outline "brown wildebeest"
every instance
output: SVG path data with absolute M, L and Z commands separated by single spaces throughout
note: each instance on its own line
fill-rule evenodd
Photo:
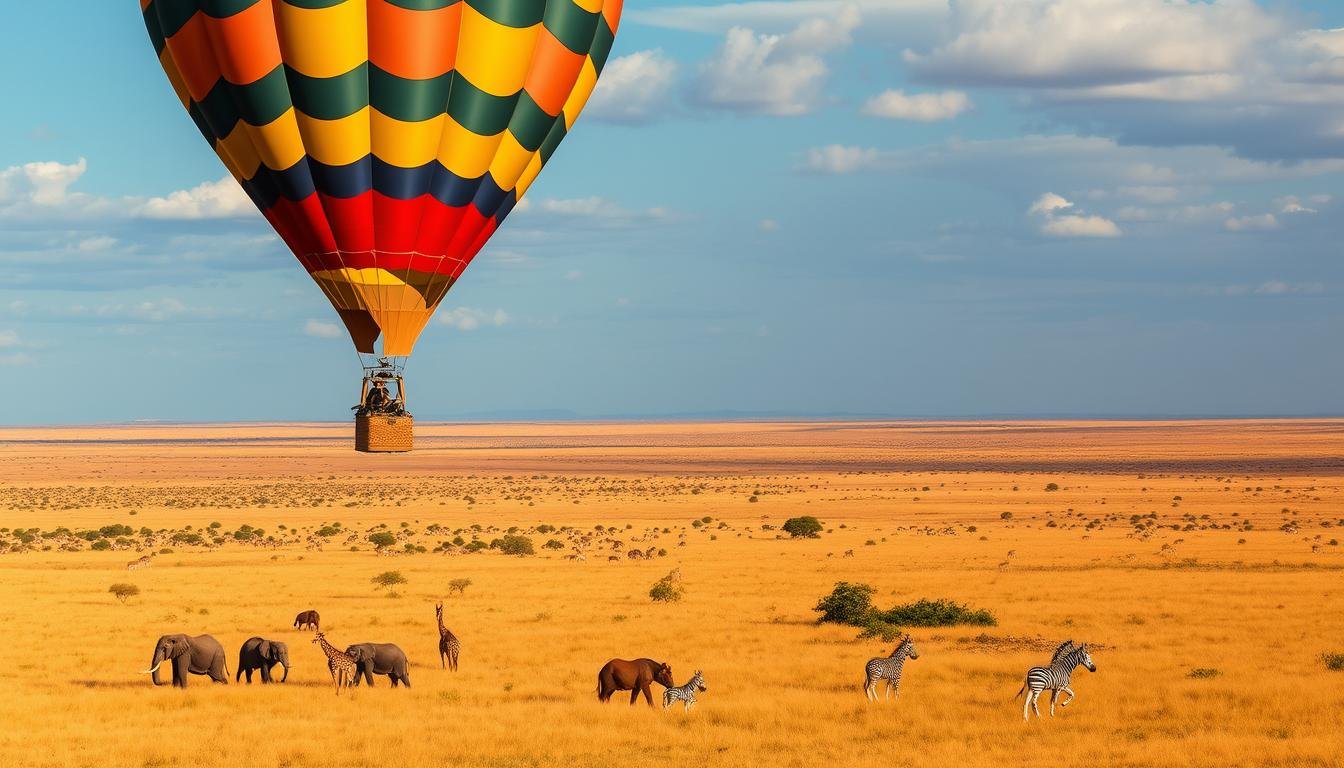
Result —
M 601 702 L 608 702 L 615 691 L 631 690 L 630 704 L 634 706 L 641 691 L 651 708 L 653 701 L 650 690 L 650 684 L 655 681 L 666 688 L 674 687 L 670 665 L 644 658 L 634 660 L 614 659 L 607 662 L 598 674 L 598 697 Z
M 301 629 L 311 628 L 315 631 L 319 630 L 320 620 L 320 616 L 316 610 L 308 610 L 298 614 L 294 622 L 294 627 Z

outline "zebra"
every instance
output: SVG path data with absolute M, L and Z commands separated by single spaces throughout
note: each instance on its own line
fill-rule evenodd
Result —
M 696 692 L 706 692 L 707 688 L 702 671 L 697 670 L 689 681 L 684 686 L 667 688 L 664 693 L 663 702 L 663 708 L 667 710 L 675 701 L 684 701 L 684 711 L 689 711 L 696 703 Z
M 1028 671 L 1023 685 L 1014 698 L 1026 691 L 1023 712 L 1024 721 L 1029 720 L 1029 711 L 1034 711 L 1037 717 L 1041 717 L 1036 701 L 1047 687 L 1051 692 L 1050 713 L 1054 715 L 1056 698 L 1061 691 L 1068 694 L 1068 699 L 1059 703 L 1062 708 L 1072 701 L 1075 695 L 1070 686 L 1072 673 L 1080 664 L 1095 673 L 1096 667 L 1085 644 L 1075 646 L 1071 639 L 1057 648 L 1049 665 L 1045 667 L 1033 667 Z
M 868 699 L 873 702 L 878 700 L 876 690 L 878 681 L 886 680 L 886 697 L 890 698 L 894 691 L 898 698 L 903 665 L 907 657 L 917 659 L 919 655 L 910 635 L 906 635 L 896 647 L 889 657 L 869 659 L 865 667 L 865 680 L 864 689 Z

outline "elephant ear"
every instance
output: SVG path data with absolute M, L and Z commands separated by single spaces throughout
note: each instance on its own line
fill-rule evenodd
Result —
M 272 645 L 270 641 L 264 640 L 259 644 L 258 649 L 260 654 L 263 658 L 267 659 L 271 658 L 271 651 Z

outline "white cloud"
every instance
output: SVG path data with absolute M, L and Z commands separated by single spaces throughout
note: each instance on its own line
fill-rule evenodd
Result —
M 14 347 L 19 345 L 19 337 L 16 331 L 10 330 L 0 330 L 0 349 Z
M 582 198 L 549 198 L 536 201 L 529 209 L 529 215 L 536 213 L 568 217 L 574 220 L 586 220 L 606 226 L 623 226 L 639 222 L 667 221 L 675 218 L 675 214 L 667 209 L 660 207 L 652 207 L 641 210 L 632 210 L 625 208 L 613 201 L 599 196 L 590 196 Z
M 1041 231 L 1045 234 L 1056 237 L 1088 237 L 1109 238 L 1121 236 L 1122 232 L 1114 222 L 1101 216 L 1091 215 L 1068 215 L 1049 218 L 1041 227 Z
M 1075 208 L 1074 203 L 1057 194 L 1048 192 L 1039 197 L 1028 209 L 1028 215 L 1037 217 L 1041 220 L 1040 229 L 1042 233 L 1052 237 L 1083 237 L 1106 238 L 1119 237 L 1122 233 L 1120 229 L 1112 220 L 1100 216 L 1068 212 Z
M 321 321 L 313 319 L 308 319 L 304 325 L 303 331 L 305 335 L 312 337 L 329 339 L 340 338 L 343 334 L 343 329 L 339 324 L 332 322 Z
M 1256 294 L 1267 295 L 1317 294 L 1324 292 L 1324 285 L 1318 282 L 1306 283 L 1291 283 L 1284 281 L 1274 280 L 1262 284 L 1253 290 Z
M 762 232 L 774 232 L 779 230 L 780 226 L 779 222 L 772 218 L 763 218 L 758 223 L 758 229 Z
M 704 106 L 744 113 L 789 116 L 806 114 L 817 107 L 829 70 L 822 54 L 847 47 L 851 41 L 851 34 L 859 23 L 859 13 L 851 6 L 846 6 L 836 15 L 808 19 L 787 34 L 760 34 L 747 27 L 729 28 L 721 48 L 701 65 L 698 85 L 694 90 L 694 98 Z
M 560 199 L 545 199 L 538 202 L 538 209 L 543 212 L 574 216 L 612 217 L 622 215 L 625 211 L 613 202 L 598 196 L 592 196 L 584 198 Z
M 87 253 L 104 251 L 115 246 L 119 242 L 116 238 L 109 236 L 97 236 L 80 240 L 76 246 L 76 250 Z
M 1222 222 L 1225 229 L 1235 232 L 1250 231 L 1266 231 L 1280 228 L 1280 223 L 1276 217 L 1270 213 L 1229 218 Z
M 856 9 L 864 19 L 864 30 L 873 32 L 882 39 L 890 41 L 894 34 L 909 34 L 913 29 L 920 35 L 947 17 L 947 0 L 758 0 L 754 1 L 703 5 L 668 6 L 648 8 L 629 7 L 626 12 L 626 18 L 636 23 L 660 28 L 714 34 L 721 34 L 734 27 L 746 27 L 770 33 L 783 33 L 810 19 L 836 17 L 850 9 Z
M 1236 207 L 1233 203 L 1225 201 L 1204 204 L 1168 207 L 1148 207 L 1126 206 L 1115 212 L 1115 218 L 1120 221 L 1185 223 L 1204 222 L 1224 219 L 1232 214 Z
M 253 214 L 257 211 L 247 195 L 232 177 L 227 175 L 217 181 L 202 183 L 188 190 L 175 191 L 164 197 L 151 198 L 140 207 L 139 214 L 147 218 L 158 219 L 208 219 L 231 218 Z
M 1235 67 L 1253 44 L 1282 31 L 1278 18 L 1245 0 L 1222 2 L 1170 2 L 1166 0 L 1017 0 L 1008 4 L 997 0 L 961 0 L 952 4 L 951 39 L 925 53 L 906 51 L 905 58 L 915 72 L 929 79 L 996 84 L 1072 86 L 1135 83 L 1173 76 L 1225 72 Z
M 484 310 L 462 307 L 457 307 L 439 314 L 439 323 L 454 328 L 460 331 L 471 331 L 486 326 L 502 326 L 508 323 L 510 319 L 509 315 L 501 309 L 497 309 L 492 312 Z
M 1053 120 L 1124 138 L 1125 143 L 1151 145 L 1206 145 L 1231 147 L 1242 156 L 1281 159 L 1340 157 L 1344 149 L 1344 30 L 1303 29 L 1304 13 L 1248 0 L 1014 0 L 960 0 L 953 2 L 943 41 L 903 54 L 916 80 L 947 85 L 1022 88 L 1023 103 L 1043 109 Z
M 1043 214 L 1048 215 L 1060 210 L 1067 209 L 1073 207 L 1073 203 L 1057 194 L 1047 192 L 1040 196 L 1032 205 L 1027 212 L 1033 214 Z
M 69 187 L 87 172 L 87 160 L 81 157 L 75 164 L 66 164 L 48 161 L 27 163 L 0 171 L 0 201 L 15 197 L 25 197 L 37 206 L 59 206 L 67 200 Z
M 809 172 L 831 174 L 847 174 L 872 167 L 878 163 L 881 155 L 878 149 L 841 145 L 830 145 L 809 149 L 801 169 Z
M 667 111 L 671 88 L 676 78 L 678 64 L 659 49 L 637 52 L 610 60 L 604 68 L 600 79 L 583 113 L 597 119 L 621 123 L 636 123 L 648 121 Z
M 1275 201 L 1281 213 L 1290 215 L 1297 214 L 1314 214 L 1319 213 L 1317 209 L 1306 206 L 1302 204 L 1298 197 L 1294 196 L 1286 196 Z
M 906 94 L 903 90 L 887 90 L 882 93 L 869 99 L 862 108 L 862 114 L 876 117 L 924 122 L 934 122 L 952 119 L 971 108 L 972 103 L 965 93 L 953 90 L 931 93 Z

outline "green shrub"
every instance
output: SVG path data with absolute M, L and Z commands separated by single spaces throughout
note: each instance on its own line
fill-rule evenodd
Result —
M 1344 671 L 1344 653 L 1327 653 L 1322 655 L 1322 659 L 1327 669 L 1334 671 Z
M 391 587 L 408 583 L 408 580 L 398 571 L 388 571 L 371 578 L 377 589 L 381 589 Z
M 1059 490 L 1059 484 L 1052 482 L 1046 485 L 1044 489 L 1047 492 L 1054 492 Z
M 990 611 L 983 609 L 971 609 L 964 605 L 945 599 L 933 600 L 921 599 L 911 603 L 900 605 L 880 613 L 880 618 L 889 623 L 903 627 L 940 627 L 960 625 L 987 626 L 995 626 L 997 621 Z
M 870 601 L 876 589 L 868 585 L 839 582 L 829 595 L 822 598 L 813 610 L 822 613 L 817 623 L 838 623 L 862 628 L 861 638 L 879 637 L 886 641 L 894 639 L 904 627 L 937 627 L 961 625 L 994 626 L 998 622 L 989 610 L 973 609 L 946 599 L 934 600 L 922 599 L 885 610 L 874 607 Z
M 112 542 L 106 539 L 98 539 L 92 543 L 91 548 L 93 550 L 103 551 L 112 549 Z
M 473 540 L 465 545 L 465 549 L 469 552 L 477 552 L 489 548 L 489 545 L 485 542 L 481 540 Z
M 510 555 L 522 556 L 535 555 L 535 550 L 532 540 L 528 537 L 520 535 L 509 534 L 504 536 L 500 541 L 499 549 L 505 554 Z
M 674 570 L 657 581 L 651 588 L 649 592 L 650 598 L 656 602 L 677 602 L 684 596 L 684 589 L 681 583 L 678 570 Z
M 818 619 L 819 623 L 838 623 L 861 627 L 871 616 L 874 610 L 870 600 L 876 589 L 866 584 L 851 584 L 847 582 L 838 582 L 831 594 L 821 599 L 813 610 L 821 612 L 822 616 Z
M 368 535 L 368 540 L 377 547 L 381 548 L 393 545 L 396 541 L 395 536 L 389 532 L 379 532 Z
M 819 533 L 823 530 L 823 524 L 816 518 L 812 516 L 803 516 L 789 519 L 783 524 L 782 529 L 793 537 L 802 537 L 817 538 Z
M 545 548 L 555 550 L 560 550 L 565 548 L 565 544 L 559 540 L 555 539 L 550 539 L 542 546 Z

